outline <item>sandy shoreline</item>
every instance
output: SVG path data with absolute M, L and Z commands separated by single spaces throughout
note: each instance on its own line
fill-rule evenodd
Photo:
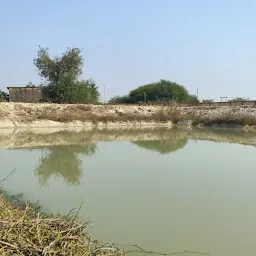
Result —
M 187 127 L 204 125 L 209 126 L 230 127 L 243 128 L 255 130 L 256 124 L 256 107 L 252 106 L 216 107 L 211 106 L 207 107 L 179 107 L 173 106 L 169 107 L 157 106 L 99 105 L 79 105 L 22 103 L 2 103 L 0 105 L 0 134 L 5 129 L 28 129 L 26 130 L 40 129 L 45 130 L 46 134 L 48 129 L 67 130 L 76 130 L 78 129 L 87 131 L 97 129 L 116 129 L 114 130 L 127 129 L 162 128 L 171 128 L 174 126 Z
M 135 121 L 119 122 L 120 121 L 112 122 L 106 122 L 108 123 L 98 122 L 99 123 L 76 121 L 69 122 L 63 123 L 65 122 L 59 122 L 48 120 L 40 120 L 28 122 L 16 121 L 4 120 L 0 120 L 0 130 L 7 129 L 40 129 L 45 130 L 49 129 L 72 130 L 83 129 L 81 130 L 108 129 L 115 129 L 140 128 L 144 128 L 148 127 L 155 128 L 160 127 L 173 128 L 173 122 L 142 122 Z

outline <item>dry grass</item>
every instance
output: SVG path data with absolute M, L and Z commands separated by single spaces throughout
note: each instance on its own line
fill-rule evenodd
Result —
M 0 103 L 0 118 L 4 118 L 8 116 L 9 114 L 9 110 L 10 109 L 6 108 L 5 103 L 1 102 Z
M 89 121 L 94 123 L 101 122 L 105 123 L 110 122 L 143 122 L 141 121 L 150 122 L 152 121 L 157 122 L 165 122 L 172 121 L 174 124 L 181 120 L 181 113 L 178 108 L 174 107 L 166 107 L 161 109 L 154 112 L 149 111 L 140 113 L 136 112 L 132 113 L 124 113 L 120 111 L 116 110 L 110 114 L 103 114 L 105 113 L 96 114 L 91 111 L 93 107 L 89 106 L 83 106 L 87 108 L 79 108 L 76 106 L 72 106 L 67 108 L 63 111 L 59 113 L 56 111 L 48 111 L 42 112 L 37 115 L 37 119 L 45 120 L 49 120 L 61 122 L 67 122 L 80 121 L 84 122 Z
M 207 117 L 203 116 L 203 117 L 198 116 L 193 118 L 193 125 L 216 126 L 244 126 L 249 125 L 247 126 L 252 126 L 256 125 L 256 116 L 253 115 L 230 112 L 231 113 L 225 113 L 215 116 L 211 117 Z
M 246 125 L 251 126 L 256 125 L 256 109 L 249 107 L 245 109 L 241 107 L 195 107 L 187 107 L 183 108 L 175 105 L 167 106 L 157 106 L 153 107 L 147 106 L 117 106 L 105 105 L 99 106 L 95 105 L 73 104 L 48 104 L 2 103 L 0 109 L 0 118 L 7 119 L 23 123 L 27 123 L 39 120 L 47 120 L 61 122 L 65 123 L 77 121 L 97 123 L 100 122 L 106 123 L 111 122 L 157 122 L 162 123 L 171 121 L 173 123 L 184 123 L 181 121 L 188 121 L 194 125 L 198 125 L 199 124 L 207 126 L 224 125 L 229 126 Z
M 7 116 L 8 114 L 8 112 L 0 109 L 0 118 L 3 118 Z
M 92 110 L 92 105 L 78 104 L 74 105 L 69 105 L 66 109 L 71 112 L 87 112 Z
M 77 220 L 76 215 L 62 217 L 58 216 L 49 218 L 45 217 L 41 217 L 39 213 L 35 215 L 34 211 L 28 204 L 24 210 L 22 210 L 17 208 L 8 201 L 0 194 L 0 255 L 34 255 L 43 255 L 47 256 L 54 255 L 91 255 L 95 256 L 100 255 L 119 255 L 124 254 L 112 245 L 99 243 L 90 233 L 83 232 L 88 223 L 80 224 Z

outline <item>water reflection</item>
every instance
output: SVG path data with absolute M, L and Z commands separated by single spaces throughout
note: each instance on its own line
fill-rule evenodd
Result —
M 73 145 L 65 146 L 61 145 L 50 148 L 47 154 L 41 157 L 39 161 L 39 164 L 35 170 L 35 175 L 38 176 L 41 185 L 47 185 L 48 181 L 51 176 L 55 176 L 62 177 L 69 185 L 76 186 L 80 184 L 80 180 L 83 172 L 81 164 L 81 160 L 79 158 L 78 154 L 88 155 L 92 155 L 96 152 L 97 148 L 96 144 L 90 143 L 83 145 Z
M 177 141 L 176 145 L 171 142 L 166 140 L 162 141 L 142 141 L 132 142 L 135 144 L 140 147 L 145 148 L 151 151 L 155 151 L 160 153 L 161 154 L 167 154 L 171 152 L 174 152 L 178 150 L 183 148 L 186 144 L 187 143 L 187 139 L 185 138 L 180 141 Z
M 256 215 L 255 196 L 255 169 L 256 161 L 254 148 L 256 141 L 255 133 L 235 130 L 205 129 L 136 131 L 96 131 L 76 133 L 28 134 L 0 135 L 0 146 L 7 149 L 1 149 L 1 176 L 5 178 L 14 167 L 18 170 L 3 185 L 8 193 L 19 197 L 19 192 L 24 193 L 24 198 L 33 202 L 39 201 L 45 211 L 68 213 L 71 209 L 80 205 L 82 199 L 81 218 L 92 220 L 93 225 L 91 230 L 101 240 L 122 244 L 137 244 L 147 250 L 167 252 L 186 250 L 208 252 L 217 256 L 254 255 L 256 229 L 254 224 Z M 197 140 L 197 144 L 190 141 Z M 82 170 L 87 171 L 84 176 Z M 232 161 L 227 160 L 232 156 Z M 243 146 L 235 144 L 251 145 Z
M 147 150 L 159 152 L 161 154 L 166 154 L 177 151 L 178 150 L 184 148 L 188 141 L 187 135 L 182 132 L 173 132 L 168 135 L 168 136 L 161 140 L 140 141 L 136 141 L 132 142 L 134 144 L 142 148 L 149 149 Z
M 32 149 L 42 147 L 51 147 L 57 145 L 82 145 L 88 143 L 95 143 L 105 141 L 113 142 L 114 141 L 125 141 L 138 142 L 138 146 L 140 146 L 151 149 L 157 149 L 158 152 L 162 152 L 156 144 L 161 141 L 161 145 L 160 148 L 162 148 L 162 142 L 175 145 L 173 151 L 170 145 L 169 153 L 178 149 L 179 149 L 187 139 L 198 140 L 208 140 L 218 142 L 237 143 L 247 145 L 256 145 L 255 132 L 250 132 L 241 130 L 223 129 L 195 129 L 191 130 L 177 129 L 147 129 L 143 130 L 129 129 L 122 129 L 118 130 L 98 130 L 74 132 L 70 131 L 58 131 L 60 132 L 46 130 L 48 133 L 37 131 L 33 132 L 19 131 L 18 130 L 13 133 L 4 133 L 1 130 L 0 139 L 0 147 L 12 149 L 22 149 L 20 148 Z M 144 145 L 145 141 L 155 141 Z M 153 146 L 149 145 L 153 143 Z

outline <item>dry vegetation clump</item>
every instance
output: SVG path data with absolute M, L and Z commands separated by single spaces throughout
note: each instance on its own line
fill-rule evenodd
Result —
M 38 213 L 36 215 L 34 211 L 28 204 L 23 211 L 12 204 L 0 194 L 0 255 L 34 255 L 43 255 L 47 256 L 54 255 L 90 255 L 94 256 L 101 255 L 122 255 L 123 253 L 113 246 L 109 244 L 104 244 L 97 241 L 95 237 L 84 231 L 84 229 L 88 223 L 80 224 L 77 219 L 77 215 L 63 217 L 59 216 L 52 217 L 42 216 Z
M 26 104 L 27 103 L 18 103 L 14 105 L 14 109 L 15 113 L 18 113 L 19 117 L 28 117 L 28 116 L 32 118 L 34 117 L 35 118 L 37 113 L 37 109 L 32 107 L 31 106 Z
M 68 105 L 64 108 L 60 109 L 54 108 L 47 108 L 41 109 L 41 110 L 37 115 L 37 119 L 45 120 L 49 120 L 53 121 L 62 122 L 83 121 L 81 122 L 88 121 L 92 107 L 93 106 L 88 105 L 84 105 L 80 104 L 82 105 Z
M 219 126 L 223 125 L 234 126 L 244 126 L 249 125 L 247 126 L 252 126 L 256 125 L 256 116 L 244 113 L 225 112 L 218 115 L 210 116 L 198 116 L 194 117 L 193 121 L 193 125 L 197 125 L 212 126 Z
M 155 113 L 156 117 L 155 119 L 161 122 L 166 121 L 170 121 L 176 124 L 177 123 L 183 120 L 183 116 L 181 110 L 175 106 L 170 106 L 172 107 L 166 107 L 159 110 Z

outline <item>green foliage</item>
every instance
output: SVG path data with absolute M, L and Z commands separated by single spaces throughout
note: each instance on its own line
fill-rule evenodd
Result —
M 195 96 L 190 96 L 187 90 L 183 86 L 171 81 L 167 80 L 161 80 L 158 82 L 152 83 L 141 86 L 129 92 L 130 93 L 126 96 L 122 96 L 122 97 L 117 96 L 111 99 L 109 103 L 128 103 L 149 102 L 167 102 L 165 101 L 172 102 L 178 102 L 197 101 Z
M 112 98 L 109 100 L 110 105 L 111 104 L 126 103 L 132 103 L 129 97 L 130 96 L 116 96 Z
M 0 91 L 0 102 L 5 102 L 9 100 L 9 95 L 5 92 L 1 90 Z
M 204 99 L 203 98 L 202 103 L 213 103 L 215 101 L 212 99 Z
M 93 80 L 81 80 L 78 78 L 82 75 L 83 59 L 81 55 L 81 50 L 77 48 L 68 49 L 61 57 L 50 58 L 47 48 L 40 48 L 39 49 L 37 58 L 34 59 L 34 63 L 37 68 L 39 75 L 45 79 L 44 92 L 46 101 L 49 101 L 59 103 L 97 103 L 99 98 L 99 93 L 96 84 Z
M 98 102 L 99 94 L 96 84 L 93 80 L 88 80 L 74 81 L 68 76 L 61 78 L 60 82 L 55 83 L 51 83 L 46 87 L 44 87 L 46 95 L 55 102 L 60 103 L 96 103 Z
M 196 104 L 200 102 L 199 101 L 196 95 L 189 95 L 187 100 L 184 101 L 184 103 L 192 104 Z
M 182 86 L 174 82 L 173 82 L 166 80 L 160 80 L 159 82 L 153 83 L 138 87 L 137 89 L 130 91 L 129 96 L 132 102 L 137 103 L 135 102 L 144 101 L 158 101 L 156 100 L 171 101 L 179 102 L 186 101 L 189 97 L 189 95 L 186 89 Z
M 31 88 L 37 87 L 31 82 L 29 82 L 26 86 L 26 87 Z
M 237 98 L 233 98 L 232 100 L 229 100 L 229 102 L 233 102 L 242 101 L 247 101 L 250 99 L 241 97 L 235 97 Z
M 61 57 L 57 56 L 51 59 L 48 52 L 48 48 L 39 47 L 37 58 L 34 59 L 34 63 L 38 70 L 40 76 L 44 78 L 49 82 L 56 83 L 60 81 L 63 77 L 68 76 L 75 80 L 82 74 L 83 58 L 81 55 L 81 50 L 77 48 L 68 49 Z

